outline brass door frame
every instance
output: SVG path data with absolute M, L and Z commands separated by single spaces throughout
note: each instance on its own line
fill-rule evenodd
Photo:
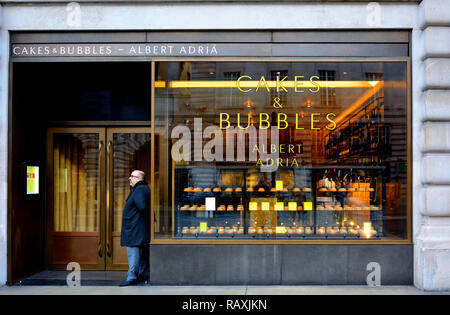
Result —
M 105 173 L 105 159 L 104 150 L 105 128 L 79 127 L 81 128 L 49 128 L 47 131 L 47 162 L 46 183 L 47 183 L 46 196 L 46 267 L 54 269 L 66 269 L 67 265 L 53 264 L 53 253 L 52 255 L 53 245 L 54 215 L 54 179 L 53 168 L 54 164 L 53 157 L 53 138 L 54 134 L 95 133 L 99 134 L 99 168 L 100 204 L 99 208 L 100 214 L 100 220 L 98 234 L 98 249 L 97 264 L 79 264 L 83 270 L 104 270 L 105 262 L 105 253 L 104 249 L 105 239 L 105 187 L 104 183 Z
M 151 135 L 151 127 L 114 127 L 110 128 L 106 128 L 106 153 L 108 156 L 106 160 L 106 200 L 105 214 L 106 218 L 105 222 L 106 226 L 105 234 L 106 238 L 106 256 L 105 254 L 106 259 L 105 270 L 128 270 L 128 264 L 113 264 L 113 228 L 114 224 L 113 220 L 114 216 L 113 217 L 114 207 L 113 209 L 114 199 L 113 179 L 114 177 L 113 172 L 114 168 L 113 161 L 114 150 L 113 139 L 114 134 L 134 134 L 147 133 Z M 150 177 L 150 174 L 146 175 Z
M 82 264 L 80 265 L 83 270 L 128 270 L 128 264 L 113 264 L 113 248 L 112 244 L 113 228 L 113 204 L 114 200 L 113 179 L 113 156 L 114 152 L 113 139 L 113 135 L 118 133 L 127 134 L 147 133 L 151 135 L 151 127 L 113 127 L 109 128 L 103 127 L 59 127 L 47 129 L 47 166 L 46 179 L 47 185 L 46 196 L 47 200 L 46 207 L 46 267 L 53 269 L 66 269 L 66 265 L 54 264 L 52 251 L 53 247 L 54 211 L 54 180 L 53 168 L 54 164 L 53 157 L 53 138 L 54 134 L 93 133 L 99 134 L 99 173 L 100 195 L 100 221 L 98 235 L 98 262 L 96 265 L 90 264 Z

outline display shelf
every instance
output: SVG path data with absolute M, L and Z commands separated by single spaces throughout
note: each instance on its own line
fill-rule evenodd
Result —
M 275 173 L 260 173 L 258 167 L 223 167 L 209 168 L 203 175 L 201 167 L 187 166 L 175 166 L 174 207 L 174 237 L 179 239 L 378 239 L 384 235 L 384 216 L 385 184 L 383 180 L 384 166 L 354 167 L 344 167 L 327 166 L 300 168 L 281 168 Z

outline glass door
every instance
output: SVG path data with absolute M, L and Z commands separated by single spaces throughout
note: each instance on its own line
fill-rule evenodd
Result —
M 130 189 L 128 178 L 133 170 L 142 170 L 150 179 L 151 161 L 151 128 L 60 128 L 48 130 L 48 180 L 47 247 L 47 259 L 49 268 L 64 270 L 69 262 L 78 262 L 83 270 L 128 270 L 128 264 L 125 247 L 120 246 L 122 212 Z
M 47 261 L 50 268 L 65 269 L 68 262 L 76 262 L 80 264 L 82 269 L 104 269 L 105 262 L 104 243 L 105 239 L 104 194 L 104 185 L 102 181 L 104 177 L 104 144 L 105 132 L 104 128 L 62 128 L 60 129 L 50 129 L 48 133 L 48 168 L 47 213 Z
M 151 137 L 150 128 L 108 128 L 107 134 L 107 212 L 106 269 L 111 270 L 126 270 L 128 267 L 126 248 L 120 246 L 122 214 L 130 188 L 128 178 L 133 170 L 142 170 L 146 175 L 146 179 L 150 186 L 149 182 L 151 166 Z

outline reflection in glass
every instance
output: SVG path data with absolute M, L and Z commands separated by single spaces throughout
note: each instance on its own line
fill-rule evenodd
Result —
M 54 232 L 98 232 L 99 226 L 99 163 L 99 139 L 98 134 L 55 134 L 53 139 L 54 179 Z
M 121 232 L 121 224 L 123 209 L 125 205 L 127 196 L 130 192 L 130 187 L 128 179 L 133 170 L 142 170 L 148 176 L 150 173 L 150 167 L 151 149 L 150 142 L 151 138 L 150 134 L 142 133 L 138 134 L 124 133 L 115 133 L 113 138 L 114 158 L 113 162 L 114 184 L 114 232 Z
M 156 152 L 160 158 L 155 183 L 171 178 L 173 186 L 160 184 L 157 203 L 160 231 L 156 233 L 156 238 L 195 239 L 220 239 L 225 237 L 251 239 L 353 239 L 400 240 L 407 238 L 407 177 L 406 62 L 157 62 L 156 67 L 155 98 L 155 135 L 159 142 Z M 206 198 L 215 198 L 215 210 L 206 211 Z M 266 143 L 262 142 L 264 130 L 274 126 L 275 134 L 269 134 Z M 261 167 L 275 165 L 269 172 Z M 237 132 L 243 135 L 240 142 Z

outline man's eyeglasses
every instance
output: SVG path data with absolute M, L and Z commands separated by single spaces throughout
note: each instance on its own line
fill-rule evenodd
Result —
M 130 177 L 139 178 L 141 178 L 139 176 L 131 175 L 130 176 Z

